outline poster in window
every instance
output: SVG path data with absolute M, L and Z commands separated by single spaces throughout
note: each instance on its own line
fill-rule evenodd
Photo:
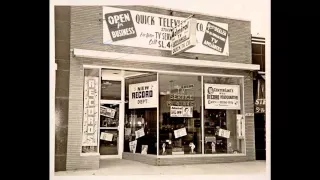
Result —
M 84 77 L 84 90 L 83 111 L 83 117 L 82 138 L 82 146 L 97 146 L 98 136 L 98 125 L 99 127 L 98 121 L 99 119 L 98 114 L 99 110 L 98 97 L 99 84 L 98 83 L 99 78 L 97 77 L 86 77 L 88 76 Z
M 157 108 L 158 104 L 158 83 L 157 81 L 154 81 L 150 82 L 134 84 L 130 84 L 129 87 L 129 109 L 133 109 L 152 108 Z
M 240 86 L 238 85 L 215 84 L 206 84 L 208 83 L 204 84 L 205 92 L 205 109 L 231 109 L 240 110 Z
M 136 139 L 137 139 L 144 136 L 145 135 L 144 128 L 142 128 L 136 131 L 135 132 Z
M 116 111 L 117 110 L 108 107 L 100 106 L 100 115 L 111 118 L 114 118 Z
M 141 154 L 147 154 L 148 149 L 148 145 L 142 145 L 141 152 Z
M 193 117 L 193 107 L 191 106 L 171 106 L 170 109 L 170 117 Z
M 179 138 L 187 135 L 186 128 L 179 128 L 181 129 L 174 130 L 174 134 L 175 138 Z
M 113 134 L 109 133 L 101 132 L 100 140 L 101 139 L 102 140 L 109 141 L 113 141 Z
M 137 140 L 136 140 L 129 142 L 130 153 L 131 152 L 135 153 L 136 152 Z
M 218 133 L 218 137 L 219 136 L 226 138 L 229 138 L 230 136 L 230 131 L 228 130 L 223 129 L 219 129 Z
M 239 139 L 243 139 L 244 137 L 244 131 L 245 127 L 244 122 L 244 118 L 242 114 L 237 114 L 237 135 Z
M 131 135 L 131 128 L 125 128 L 125 135 L 127 136 Z

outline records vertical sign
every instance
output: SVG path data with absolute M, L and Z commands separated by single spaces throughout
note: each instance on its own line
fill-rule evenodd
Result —
M 83 125 L 82 142 L 82 146 L 97 146 L 97 142 L 98 136 L 97 132 L 98 130 L 98 113 L 99 109 L 98 98 L 98 92 L 99 88 L 98 81 L 99 77 L 84 77 L 84 102 L 83 107 L 84 105 L 83 114 Z

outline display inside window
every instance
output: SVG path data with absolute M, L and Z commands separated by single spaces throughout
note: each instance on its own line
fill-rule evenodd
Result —
M 124 134 L 124 152 L 136 153 L 143 154 L 150 154 L 157 155 L 157 117 L 158 95 L 158 90 L 157 73 L 149 73 L 151 74 L 144 73 L 143 75 L 139 75 L 128 78 L 125 79 L 125 86 L 126 96 L 125 111 Z
M 204 113 L 204 142 L 205 154 L 223 154 L 242 153 L 244 149 L 244 118 L 242 114 L 242 101 L 241 90 L 242 84 L 240 78 L 223 77 L 203 77 Z
M 202 154 L 201 135 L 201 109 L 202 105 L 201 96 L 201 76 L 189 76 L 173 75 L 159 74 L 159 102 L 159 155 L 173 155 L 196 154 Z

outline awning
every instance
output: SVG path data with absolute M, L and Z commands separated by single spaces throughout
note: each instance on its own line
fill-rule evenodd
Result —
M 120 53 L 100 51 L 80 49 L 73 49 L 73 55 L 76 57 L 93 58 L 102 59 L 106 59 L 120 61 L 140 62 L 147 63 L 155 63 L 162 64 L 175 65 L 195 67 L 202 67 L 217 68 L 228 69 L 249 70 L 251 71 L 260 70 L 260 65 L 250 64 L 238 63 L 222 62 L 203 60 L 199 60 L 201 59 L 196 60 L 180 58 L 164 57 L 156 56 L 142 55 L 134 54 Z

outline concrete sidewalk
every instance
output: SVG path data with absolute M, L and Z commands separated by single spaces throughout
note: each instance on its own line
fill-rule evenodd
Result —
M 208 164 L 183 165 L 177 166 L 155 166 L 149 165 L 134 161 L 127 160 L 113 159 L 107 160 L 101 160 L 100 165 L 100 169 L 96 170 L 89 170 L 67 171 L 55 172 L 56 176 L 114 176 L 140 175 L 250 175 L 248 174 L 265 176 L 266 172 L 266 161 L 258 161 L 230 163 Z

